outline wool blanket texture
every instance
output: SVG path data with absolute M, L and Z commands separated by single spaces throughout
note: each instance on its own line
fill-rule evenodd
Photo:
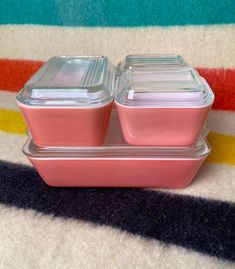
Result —
M 235 19 L 235 0 L 180 0 L 117 0 L 94 1 L 90 0 L 1 0 L 0 5 L 0 269 L 23 268 L 27 269 L 36 268 L 117 268 L 204 269 L 235 268 Z M 179 54 L 207 80 L 213 91 L 216 99 L 208 118 L 208 125 L 211 131 L 208 137 L 212 152 L 192 183 L 186 189 L 170 190 L 163 189 L 107 188 L 53 188 L 46 185 L 21 151 L 27 137 L 25 123 L 17 107 L 15 97 L 26 82 L 46 60 L 55 55 L 106 55 L 115 65 L 128 54 L 145 54 Z

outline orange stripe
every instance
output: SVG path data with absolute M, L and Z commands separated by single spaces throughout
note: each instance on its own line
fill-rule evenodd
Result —
M 43 62 L 39 61 L 23 60 L 18 60 L 0 59 L 0 89 L 2 90 L 6 90 L 10 91 L 17 92 L 21 89 L 27 80 L 40 68 L 43 63 Z
M 214 109 L 235 110 L 235 69 L 227 69 L 219 68 L 215 69 L 211 68 L 197 68 L 200 74 L 207 80 L 214 92 L 216 97 L 215 102 L 213 106 Z M 44 63 L 40 61 L 20 60 L 0 59 L 0 89 L 5 90 L 18 92 L 22 88 L 25 83 L 41 66 Z

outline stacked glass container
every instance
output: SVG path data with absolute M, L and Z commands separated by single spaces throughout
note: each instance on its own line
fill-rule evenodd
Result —
M 18 103 L 29 129 L 29 138 L 23 148 L 23 152 L 30 160 L 46 183 L 52 186 L 142 187 L 156 187 L 181 188 L 190 183 L 207 156 L 210 152 L 210 147 L 206 140 L 207 130 L 204 126 L 207 116 L 214 99 L 214 95 L 205 80 L 178 55 L 129 55 L 115 68 L 104 56 L 67 56 L 55 57 L 49 60 L 28 82 L 17 97 Z

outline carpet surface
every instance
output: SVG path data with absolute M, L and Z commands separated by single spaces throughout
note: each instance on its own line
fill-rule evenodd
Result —
M 235 20 L 235 0 L 197 1 L 192 0 L 140 1 L 128 0 L 110 1 L 72 0 L 68 1 L 54 0 L 1 0 L 0 5 L 0 268 L 170 268 L 235 268 Z M 215 102 L 208 118 L 208 124 L 211 131 L 208 137 L 213 151 L 191 185 L 182 190 L 142 189 L 52 188 L 44 184 L 40 177 L 20 150 L 26 139 L 26 125 L 16 105 L 15 96 L 29 78 L 49 58 L 55 55 L 107 55 L 115 65 L 127 55 L 140 53 L 173 53 L 180 54 L 206 78 L 216 96 Z

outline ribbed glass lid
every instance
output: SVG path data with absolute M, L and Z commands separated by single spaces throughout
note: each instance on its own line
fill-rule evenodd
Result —
M 161 68 L 168 68 L 179 67 L 183 68 L 184 67 L 188 67 L 188 65 L 185 61 L 182 56 L 173 54 L 146 54 L 140 55 L 142 54 L 138 55 L 127 55 L 123 61 L 118 65 L 117 72 L 119 74 L 124 71 L 128 69 L 139 69 L 146 68 L 144 69 Z
M 107 58 L 102 56 L 62 56 L 51 58 L 26 84 L 17 97 L 18 101 L 25 104 L 38 106 L 69 105 L 83 106 L 98 105 L 112 101 L 112 97 L 114 88 L 114 67 L 109 62 Z
M 214 96 L 209 86 L 203 78 L 192 68 L 187 67 L 183 68 L 156 68 L 148 69 L 140 68 L 128 69 L 122 72 L 120 76 L 117 77 L 115 96 L 115 101 L 119 104 L 126 106 L 137 107 L 182 107 L 193 106 L 200 107 L 209 105 L 213 102 Z

